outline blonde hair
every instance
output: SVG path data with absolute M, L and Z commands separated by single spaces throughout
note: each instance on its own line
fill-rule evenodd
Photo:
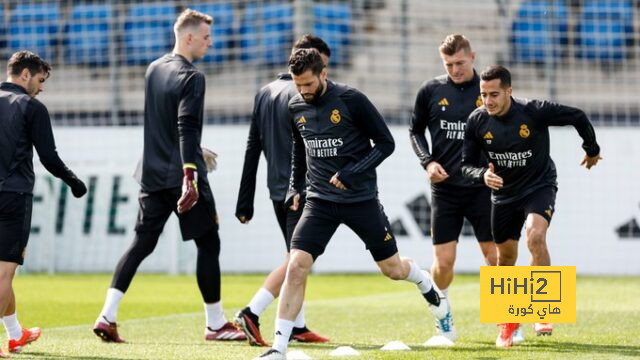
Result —
M 439 48 L 440 52 L 445 55 L 451 56 L 458 52 L 458 51 L 463 50 L 467 53 L 471 52 L 471 48 L 469 40 L 463 35 L 459 34 L 450 34 L 443 40 Z
M 177 35 L 187 28 L 192 28 L 204 23 L 212 25 L 213 21 L 212 17 L 206 14 L 190 9 L 185 9 L 178 17 L 174 25 L 174 33 Z

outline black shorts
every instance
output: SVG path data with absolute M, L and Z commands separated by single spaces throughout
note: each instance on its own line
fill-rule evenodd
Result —
M 551 186 L 547 186 L 536 190 L 523 198 L 508 204 L 493 204 L 492 208 L 491 221 L 494 239 L 496 243 L 502 243 L 510 239 L 519 240 L 522 228 L 529 213 L 533 213 L 538 214 L 545 218 L 549 224 L 555 210 L 555 201 L 557 188 Z
M 151 192 L 140 191 L 139 196 L 139 210 L 135 227 L 136 232 L 162 232 L 164 226 L 168 218 L 173 211 L 178 217 L 183 240 L 190 240 L 201 236 L 210 231 L 213 227 L 218 228 L 218 219 L 213 196 L 210 188 L 207 183 L 199 182 L 198 186 L 199 198 L 195 206 L 190 210 L 182 214 L 178 214 L 177 209 L 177 202 L 181 195 L 181 188 L 174 188 Z
M 382 207 L 377 198 L 360 202 L 344 204 L 313 198 L 307 200 L 300 219 L 292 237 L 291 248 L 305 251 L 311 254 L 314 260 L 323 253 L 329 241 L 339 225 L 344 224 L 354 231 L 365 244 L 375 261 L 382 261 L 397 253 L 396 239 L 393 235 L 387 218 Z
M 33 197 L 32 194 L 8 192 L 0 192 L 0 261 L 16 263 L 22 266 L 24 259 L 25 253 L 30 233 Z
M 273 205 L 275 214 L 280 228 L 283 234 L 285 241 L 287 252 L 290 252 L 290 247 L 292 235 L 295 228 L 302 214 L 305 202 L 303 197 L 301 200 L 298 210 L 293 211 L 285 207 L 285 202 L 273 200 Z
M 463 226 L 464 218 L 468 220 L 472 226 L 477 240 L 481 242 L 493 241 L 491 230 L 491 191 L 488 187 L 468 188 L 459 187 L 455 189 L 443 189 L 436 192 L 432 191 L 431 216 L 431 235 L 433 244 L 442 244 L 458 240 Z

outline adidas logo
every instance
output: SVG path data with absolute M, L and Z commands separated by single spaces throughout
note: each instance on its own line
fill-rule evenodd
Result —
M 298 124 L 306 124 L 307 121 L 306 120 L 304 116 L 300 117 L 297 121 Z
M 388 241 L 392 239 L 392 235 L 388 232 L 387 232 L 385 237 L 384 240 L 384 241 Z
M 448 100 L 446 98 L 442 98 L 438 103 L 438 105 L 443 106 L 448 106 L 449 104 Z
M 489 131 L 482 137 L 486 140 L 492 140 L 493 138 L 493 136 L 491 132 Z
M 278 335 L 282 336 L 281 335 L 283 334 L 279 331 L 280 330 L 276 331 L 275 335 L 277 336 Z

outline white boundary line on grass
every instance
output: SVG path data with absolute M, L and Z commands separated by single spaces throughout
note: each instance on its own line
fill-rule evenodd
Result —
M 319 299 L 307 301 L 304 304 L 315 304 L 330 303 L 338 301 L 351 300 L 363 300 L 370 298 L 388 297 L 406 294 L 415 294 L 415 291 L 401 291 L 403 292 L 380 293 L 370 294 L 359 296 L 332 298 L 334 299 Z M 149 321 L 180 318 L 203 315 L 203 312 L 193 312 L 191 313 L 184 313 L 149 317 L 126 320 L 118 322 L 118 324 L 132 324 Z M 92 330 L 93 323 L 88 324 L 83 324 L 46 328 L 42 329 L 47 332 L 54 332 L 81 329 Z M 466 289 L 479 286 L 479 283 L 467 283 L 455 287 L 455 289 Z

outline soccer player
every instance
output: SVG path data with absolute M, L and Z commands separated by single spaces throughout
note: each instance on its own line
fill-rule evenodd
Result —
M 490 189 L 481 184 L 473 184 L 463 177 L 460 168 L 461 155 L 467 118 L 472 111 L 482 104 L 479 95 L 479 78 L 474 69 L 475 55 L 467 38 L 459 34 L 451 34 L 446 37 L 439 47 L 439 52 L 447 73 L 424 83 L 418 92 L 410 127 L 410 139 L 414 150 L 431 183 L 431 231 L 434 261 L 431 268 L 432 279 L 446 296 L 454 275 L 454 267 L 458 239 L 463 225 L 464 218 L 468 219 L 472 226 L 487 265 L 496 265 L 496 251 L 490 229 Z M 449 311 L 444 319 L 436 321 L 437 335 L 427 341 L 428 345 L 441 345 L 440 337 L 444 337 L 453 342 L 457 339 L 449 302 Z M 430 133 L 432 150 L 431 153 L 424 132 L 428 128 Z
M 136 233 L 133 243 L 118 263 L 102 310 L 96 321 L 93 332 L 107 342 L 125 342 L 118 334 L 116 322 L 118 306 L 128 288 L 139 265 L 154 249 L 165 223 L 172 212 L 178 215 L 183 240 L 195 239 L 197 250 L 196 278 L 203 298 L 206 318 L 205 340 L 246 340 L 245 334 L 225 319 L 220 300 L 220 274 L 219 259 L 220 243 L 215 203 L 206 175 L 206 167 L 200 144 L 202 132 L 205 83 L 204 75 L 191 63 L 205 55 L 212 42 L 210 33 L 212 17 L 187 8 L 177 18 L 174 28 L 176 42 L 172 53 L 164 55 L 150 64 L 145 75 L 144 149 L 140 182 L 141 188 L 139 199 L 140 208 L 135 229 Z
M 498 256 L 498 266 L 515 266 L 518 253 L 518 242 L 523 224 L 525 225 L 527 246 L 532 256 L 530 266 L 547 266 L 551 264 L 546 242 L 546 233 L 555 210 L 557 186 L 555 165 L 550 156 L 549 126 L 573 125 L 583 141 L 582 146 L 586 153 L 581 163 L 588 169 L 596 165 L 601 158 L 594 130 L 584 112 L 579 109 L 546 101 L 517 99 L 512 97 L 511 76 L 509 71 L 500 65 L 488 66 L 481 74 L 480 91 L 484 106 L 475 110 L 469 117 L 465 131 L 462 159 L 462 173 L 475 183 L 483 183 L 492 190 L 492 202 L 491 223 Z M 496 342 L 497 347 L 511 347 L 513 342 L 512 335 L 518 324 L 501 324 L 501 330 Z M 537 334 L 551 334 L 551 324 L 534 324 Z M 488 167 L 480 165 L 481 154 L 485 155 L 489 162 Z
M 40 332 L 39 328 L 22 328 L 17 320 L 15 295 L 12 285 L 13 278 L 18 265 L 22 265 L 30 232 L 34 183 L 35 179 L 33 168 L 33 147 L 37 151 L 40 161 L 51 174 L 63 180 L 71 189 L 73 195 L 77 198 L 82 197 L 87 191 L 85 184 L 65 165 L 58 155 L 47 108 L 35 98 L 44 88 L 44 84 L 50 74 L 51 66 L 37 55 L 29 51 L 18 51 L 11 56 L 7 65 L 7 81 L 0 84 L 0 308 L 9 341 L 8 346 L 10 352 L 20 352 L 23 346 L 38 339 Z M 4 353 L 0 349 L 0 357 L 5 357 Z
M 235 323 L 243 330 L 251 345 L 268 346 L 259 329 L 259 317 L 266 308 L 279 294 L 284 278 L 289 257 L 291 236 L 302 212 L 301 206 L 297 211 L 292 211 L 285 207 L 284 202 L 288 187 L 291 169 L 291 155 L 292 141 L 290 115 L 288 108 L 288 101 L 298 93 L 289 73 L 280 73 L 276 79 L 262 88 L 255 97 L 253 115 L 245 154 L 245 158 L 236 211 L 236 216 L 244 225 L 253 218 L 253 205 L 256 182 L 256 176 L 260 154 L 264 151 L 267 162 L 267 182 L 277 220 L 284 237 L 287 252 L 283 263 L 271 272 L 264 281 L 263 285 L 253 297 L 247 306 L 235 315 Z M 328 339 L 308 330 L 305 323 L 304 308 L 300 309 L 292 331 L 292 339 L 301 342 L 327 343 Z M 319 51 L 325 66 L 329 64 L 330 50 L 328 46 L 321 38 L 308 34 L 301 37 L 293 46 L 293 51 L 303 48 L 313 48 Z
M 338 226 L 344 224 L 352 229 L 362 240 L 383 273 L 393 280 L 406 280 L 416 284 L 436 317 L 440 319 L 446 316 L 447 308 L 441 294 L 426 271 L 422 271 L 412 260 L 400 257 L 386 216 L 378 200 L 377 191 L 376 167 L 394 150 L 394 140 L 382 117 L 364 94 L 348 86 L 327 81 L 326 76 L 327 71 L 317 50 L 313 49 L 300 49 L 293 53 L 289 61 L 289 69 L 299 94 L 290 100 L 289 106 L 293 120 L 293 148 L 291 181 L 286 203 L 295 211 L 300 207 L 300 196 L 306 183 L 307 198 L 302 215 L 292 235 L 290 260 L 282 289 L 275 326 L 275 339 L 272 347 L 259 358 L 284 359 L 295 318 L 303 302 L 305 281 L 314 261 L 321 255 Z

